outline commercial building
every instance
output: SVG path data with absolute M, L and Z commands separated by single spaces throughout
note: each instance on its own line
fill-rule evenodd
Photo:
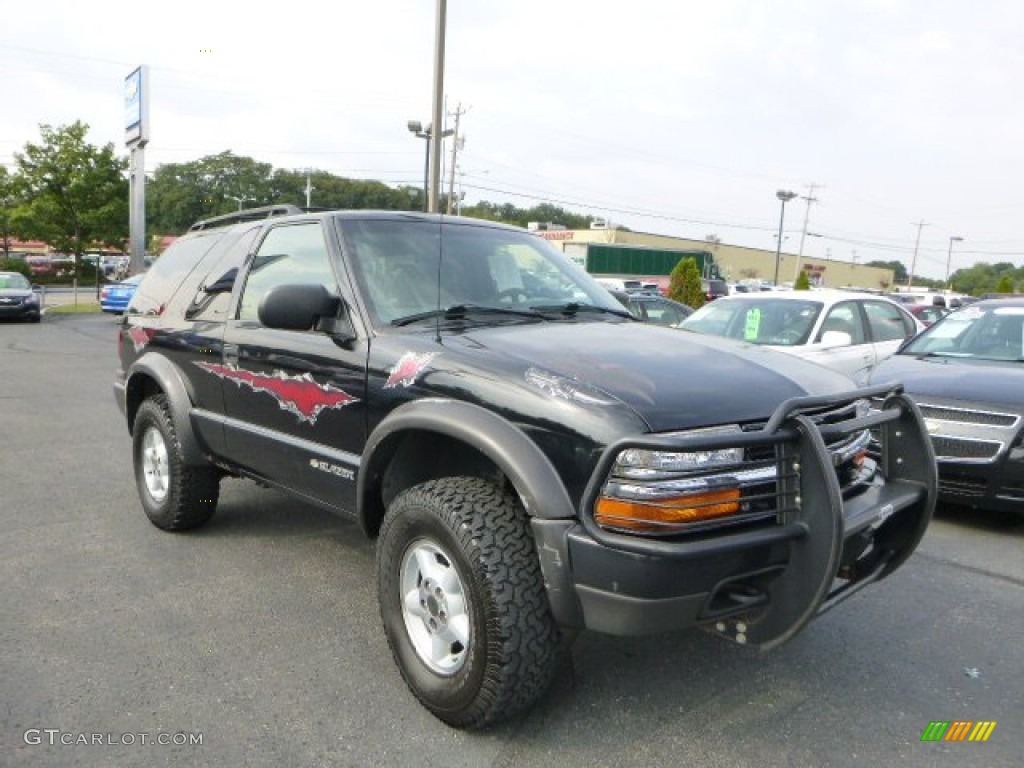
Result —
M 675 237 L 608 227 L 579 230 L 538 228 L 536 234 L 547 239 L 564 251 L 566 243 L 606 243 L 678 250 L 704 250 L 712 253 L 720 274 L 729 281 L 753 280 L 772 281 L 775 275 L 776 251 L 731 245 L 720 242 Z M 804 256 L 798 259 L 797 255 L 783 252 L 779 259 L 778 282 L 782 284 L 794 282 L 801 269 L 806 271 L 812 283 L 824 287 L 855 287 L 876 291 L 888 291 L 894 289 L 894 274 L 892 269 L 865 266 L 849 262 L 816 257 Z

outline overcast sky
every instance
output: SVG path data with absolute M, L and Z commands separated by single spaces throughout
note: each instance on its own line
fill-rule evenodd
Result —
M 813 196 L 803 253 L 846 260 L 902 259 L 909 269 L 919 222 L 923 222 L 916 272 L 942 278 L 953 235 L 953 270 L 979 261 L 1024 263 L 1024 4 L 1017 0 L 631 0 L 449 0 L 445 83 L 449 112 L 462 104 L 465 147 L 458 157 L 466 199 L 530 205 L 545 201 L 641 230 L 774 249 L 780 214 L 779 188 Z M 339 0 L 265 4 L 179 0 L 173 3 L 37 0 L 5 4 L 0 36 L 0 163 L 8 164 L 27 141 L 38 141 L 40 122 L 56 126 L 80 119 L 91 125 L 90 142 L 124 147 L 124 78 L 140 63 L 151 68 L 151 142 L 146 151 L 147 169 L 230 150 L 282 168 L 319 168 L 342 176 L 421 186 L 425 145 L 406 130 L 407 120 L 429 121 L 432 107 L 435 0 Z M 797 252 L 808 206 L 801 197 L 786 205 L 784 251 Z

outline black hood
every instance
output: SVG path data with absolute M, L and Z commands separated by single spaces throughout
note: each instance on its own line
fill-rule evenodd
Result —
M 881 363 L 872 376 L 872 383 L 902 382 L 907 393 L 913 396 L 980 402 L 1000 403 L 1018 408 L 1024 408 L 1024 362 L 998 361 L 951 357 L 922 357 L 906 354 L 898 354 Z
M 507 376 L 527 377 L 529 373 L 554 374 L 603 392 L 634 410 L 656 432 L 703 425 L 757 421 L 767 418 L 782 400 L 809 394 L 832 394 L 856 389 L 855 383 L 844 375 L 779 352 L 711 336 L 635 323 L 582 321 L 508 326 L 470 331 L 445 338 L 444 346 L 456 354 L 462 344 L 468 347 L 461 363 L 470 365 L 486 350 L 492 356 L 505 359 L 504 364 L 494 360 Z

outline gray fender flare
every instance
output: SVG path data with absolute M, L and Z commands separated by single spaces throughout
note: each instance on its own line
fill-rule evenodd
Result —
M 129 430 L 133 429 L 134 410 L 129 405 L 143 375 L 154 380 L 166 396 L 171 408 L 171 416 L 185 463 L 191 465 L 204 465 L 208 463 L 203 450 L 196 438 L 190 419 L 190 415 L 193 405 L 193 400 L 186 381 L 178 368 L 163 356 L 148 353 L 141 356 L 130 368 L 126 377 L 126 414 L 132 414 L 129 418 Z
M 409 430 L 439 433 L 470 445 L 494 462 L 509 480 L 519 494 L 529 516 L 547 519 L 574 518 L 575 510 L 558 472 L 548 458 L 524 432 L 506 419 L 480 406 L 456 400 L 430 398 L 413 401 L 400 406 L 382 420 L 369 437 L 363 454 L 357 486 L 360 524 L 368 531 L 366 496 L 369 482 L 378 475 L 383 452 L 379 450 L 393 435 Z

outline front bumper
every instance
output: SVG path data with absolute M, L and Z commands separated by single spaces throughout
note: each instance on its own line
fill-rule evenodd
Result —
M 24 302 L 19 300 L 18 303 L 6 303 L 0 304 L 0 319 L 39 319 L 41 312 L 39 302 Z
M 636 635 L 705 626 L 739 642 L 770 648 L 793 636 L 812 618 L 899 567 L 915 549 L 932 517 L 936 495 L 935 460 L 917 408 L 897 389 L 877 388 L 850 394 L 850 398 L 876 395 L 885 399 L 884 410 L 843 425 L 816 426 L 806 413 L 841 398 L 806 398 L 785 402 L 755 440 L 779 444 L 780 505 L 776 519 L 739 528 L 709 530 L 665 540 L 611 532 L 596 525 L 590 512 L 613 459 L 624 447 L 668 448 L 654 436 L 610 445 L 582 502 L 579 520 L 533 520 L 533 527 L 553 613 L 560 624 L 620 635 Z M 876 427 L 881 433 L 880 480 L 845 500 L 825 442 L 830 432 Z M 698 446 L 676 439 L 672 449 L 710 448 L 705 437 Z

